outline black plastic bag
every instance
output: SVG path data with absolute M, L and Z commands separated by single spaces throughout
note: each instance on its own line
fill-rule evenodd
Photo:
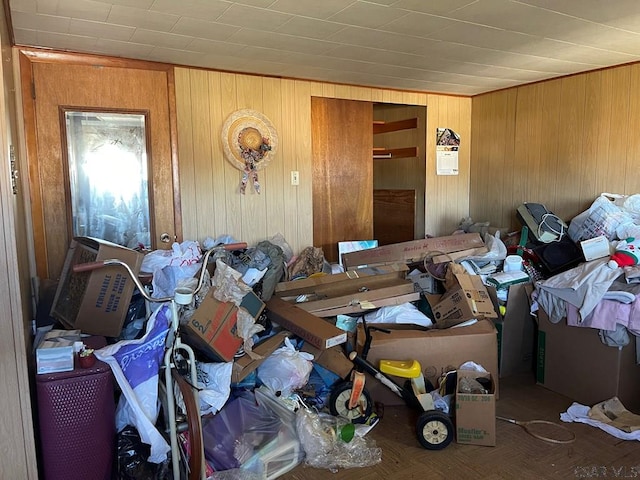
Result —
M 169 478 L 168 465 L 168 460 L 159 464 L 152 463 L 147 461 L 150 453 L 150 446 L 141 441 L 138 431 L 132 426 L 126 426 L 122 431 L 117 434 L 117 480 L 162 480 Z

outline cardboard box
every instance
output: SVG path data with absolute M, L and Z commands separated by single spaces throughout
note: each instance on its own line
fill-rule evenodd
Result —
M 617 396 L 628 409 L 640 412 L 640 365 L 636 364 L 636 354 L 635 341 L 621 349 L 603 344 L 600 340 L 597 329 L 582 327 L 568 326 L 564 320 L 557 324 L 551 323 L 546 313 L 541 308 L 538 313 L 538 334 L 536 375 L 537 383 L 551 390 L 566 396 L 579 403 L 590 406 Z
M 74 367 L 75 348 L 74 347 L 77 342 L 81 342 L 81 334 L 80 330 L 65 330 L 53 329 L 44 334 L 36 349 L 36 358 L 37 374 L 45 374 L 59 372 L 72 371 Z
M 350 374 L 354 366 L 353 362 L 351 362 L 345 354 L 344 349 L 344 345 L 335 346 L 327 349 L 322 350 L 305 343 L 300 350 L 311 354 L 315 357 L 313 361 L 344 379 Z
M 432 305 L 435 324 L 437 328 L 447 328 L 461 323 L 467 320 L 475 318 L 497 318 L 497 314 L 493 303 L 484 285 L 480 276 L 476 275 L 460 274 L 456 274 L 455 279 L 457 283 L 457 287 L 450 289 L 444 294 L 436 305 Z
M 499 394 L 497 352 L 497 332 L 491 320 L 480 320 L 474 324 L 468 326 L 445 329 L 426 329 L 411 325 L 390 324 L 378 325 L 392 331 L 388 333 L 373 331 L 371 348 L 367 359 L 376 366 L 381 359 L 395 359 L 400 360 L 417 359 L 421 364 L 424 375 L 435 387 L 441 375 L 446 372 L 456 370 L 466 361 L 473 361 L 481 365 L 490 372 L 495 380 L 495 391 L 497 399 Z M 387 405 L 404 405 L 403 401 L 377 380 L 367 375 L 366 386 L 374 401 L 380 401 Z M 357 333 L 357 350 L 361 352 L 365 342 L 363 326 L 359 323 Z M 397 378 L 396 381 L 402 385 L 405 379 Z
M 73 265 L 116 258 L 127 263 L 136 275 L 139 271 L 143 257 L 142 253 L 99 239 L 88 237 L 75 237 L 70 244 L 50 313 L 52 317 L 58 320 L 67 328 L 80 330 L 84 333 L 109 337 L 119 337 L 135 288 L 133 281 L 122 266 L 103 267 L 89 272 L 73 273 Z
M 537 324 L 535 319 L 530 313 L 530 295 L 533 288 L 532 284 L 518 284 L 509 287 L 505 315 L 500 314 L 494 321 L 498 335 L 498 352 L 499 374 L 500 378 L 526 373 L 533 374 L 535 367 Z M 498 302 L 495 288 L 487 287 L 489 294 L 497 308 Z
M 491 374 L 462 370 L 458 370 L 455 404 L 456 443 L 490 446 L 496 446 L 496 427 L 495 404 L 496 398 L 493 388 L 490 388 L 488 393 L 463 393 L 465 389 L 460 386 L 468 379 L 486 378 L 493 385 Z
M 345 343 L 347 339 L 347 333 L 329 322 L 302 309 L 295 305 L 274 296 L 267 303 L 267 315 L 270 320 L 283 328 L 288 330 L 312 345 L 320 349 L 325 349 Z
M 330 293 L 326 292 L 319 299 L 296 303 L 299 308 L 320 317 L 334 317 L 338 315 L 355 315 L 365 313 L 369 310 L 383 306 L 398 305 L 419 300 L 420 293 L 416 292 L 411 281 L 399 278 L 386 278 L 370 277 L 369 282 L 342 282 Z M 364 283 L 363 287 L 358 285 Z M 289 301 L 294 302 L 294 298 Z
M 367 267 L 335 274 L 315 276 L 302 279 L 285 282 L 281 282 L 276 285 L 275 294 L 282 298 L 297 296 L 303 294 L 309 294 L 318 296 L 335 294 L 337 292 L 344 291 L 345 285 L 344 281 L 358 289 L 370 285 L 372 281 L 376 282 L 399 278 L 404 279 L 408 270 L 406 263 L 394 263 L 396 264 L 383 265 L 372 267 Z
M 228 362 L 232 360 L 244 341 L 237 333 L 237 320 L 238 308 L 233 302 L 220 302 L 214 296 L 215 289 L 213 287 L 208 293 L 189 320 L 183 327 L 182 331 L 186 343 L 199 350 L 212 360 Z M 253 292 L 249 292 L 244 298 L 240 306 L 246 309 L 254 318 L 258 317 L 264 308 L 264 304 Z
M 343 254 L 343 263 L 346 269 L 350 269 L 362 265 L 374 265 L 397 262 L 411 263 L 423 260 L 427 253 L 436 252 L 443 254 L 486 246 L 478 233 L 467 233 L 463 234 L 422 239 L 392 244 L 370 249 Z
M 246 354 L 239 358 L 235 359 L 232 368 L 232 382 L 237 383 L 242 381 L 251 373 L 256 370 L 263 361 L 276 350 L 283 345 L 284 339 L 292 335 L 291 332 L 283 331 L 275 334 L 259 343 L 253 347 L 253 352 L 263 358 L 254 359 Z

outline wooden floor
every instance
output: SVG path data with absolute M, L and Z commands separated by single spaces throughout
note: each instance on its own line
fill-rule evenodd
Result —
M 590 478 L 640 478 L 640 442 L 620 440 L 594 427 L 579 423 L 562 423 L 576 433 L 575 443 L 564 445 L 551 444 L 532 437 L 522 427 L 503 421 L 497 421 L 497 447 L 487 447 L 452 444 L 442 451 L 427 451 L 420 446 L 415 435 L 415 413 L 407 408 L 386 406 L 383 418 L 368 435 L 382 451 L 382 462 L 372 467 L 342 469 L 335 473 L 302 464 L 279 478 L 285 480 L 313 480 L 324 478 L 335 480 L 366 479 L 371 480 L 434 479 L 565 479 Z M 521 420 L 541 419 L 560 422 L 559 417 L 572 404 L 572 400 L 557 394 L 535 384 L 531 375 L 500 379 L 500 398 L 496 404 L 496 415 Z

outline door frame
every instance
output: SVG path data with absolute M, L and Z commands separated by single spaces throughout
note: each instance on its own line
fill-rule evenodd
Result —
M 31 260 L 31 276 L 42 279 L 50 277 L 46 248 L 37 248 L 38 245 L 46 245 L 44 222 L 37 219 L 42 219 L 43 212 L 39 172 L 40 167 L 38 158 L 34 82 L 32 64 L 37 63 L 60 63 L 77 65 L 111 67 L 161 71 L 165 72 L 167 76 L 169 122 L 172 178 L 173 182 L 174 228 L 176 241 L 182 242 L 182 218 L 179 187 L 179 178 L 174 68 L 173 65 L 160 63 L 86 54 L 78 54 L 24 47 L 18 49 L 20 82 L 24 131 L 24 146 L 28 176 L 28 186 L 29 194 L 26 198 L 30 212 L 27 221 L 31 235 L 31 244 L 29 248 Z

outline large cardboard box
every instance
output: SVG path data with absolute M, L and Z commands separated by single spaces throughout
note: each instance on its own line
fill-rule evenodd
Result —
M 494 392 L 491 374 L 465 370 L 457 370 L 457 384 L 455 398 L 455 411 L 456 443 L 491 446 L 496 446 L 496 426 L 495 405 L 496 397 Z M 487 393 L 465 392 L 463 386 L 465 379 L 476 379 L 483 378 L 487 379 L 492 386 Z
M 467 233 L 455 235 L 422 239 L 392 244 L 370 249 L 343 254 L 343 264 L 345 268 L 350 269 L 363 265 L 376 265 L 395 262 L 403 262 L 408 263 L 422 261 L 426 254 L 433 252 L 444 254 L 476 248 L 484 246 L 484 242 L 478 233 Z
M 590 406 L 613 397 L 617 396 L 628 409 L 640 412 L 640 365 L 636 364 L 636 352 L 635 341 L 621 349 L 603 344 L 596 329 L 582 327 L 568 326 L 564 320 L 557 324 L 551 323 L 546 313 L 541 308 L 538 313 L 538 333 L 536 373 L 537 383 L 549 389 L 566 396 L 579 403 Z
M 396 305 L 419 300 L 419 293 L 415 289 L 411 281 L 398 276 L 397 271 L 390 274 L 373 275 L 330 283 L 323 286 L 308 290 L 305 294 L 306 301 L 296 302 L 298 294 L 279 297 L 293 304 L 302 309 L 319 317 L 334 317 L 341 314 L 350 315 L 356 315 L 364 313 L 370 309 L 385 306 Z
M 325 349 L 345 343 L 347 339 L 347 333 L 326 320 L 310 313 L 295 305 L 274 296 L 267 303 L 267 315 L 269 319 L 283 328 L 288 330 L 317 348 L 321 349 Z
M 494 377 L 496 398 L 499 394 L 497 352 L 497 332 L 491 320 L 482 319 L 472 325 L 445 329 L 425 329 L 412 325 L 389 324 L 377 325 L 389 329 L 390 333 L 373 331 L 371 348 L 367 359 L 376 366 L 381 359 L 394 359 L 398 360 L 415 359 L 421 363 L 424 376 L 436 386 L 441 375 L 446 372 L 456 370 L 465 362 L 472 361 L 482 365 Z M 380 401 L 387 405 L 403 405 L 403 401 L 373 377 L 367 376 L 366 387 L 374 401 Z M 365 342 L 363 326 L 359 323 L 357 333 L 357 350 L 361 352 Z M 395 378 L 398 383 L 403 384 L 405 379 Z
M 237 333 L 237 320 L 238 308 L 233 302 L 221 302 L 214 297 L 215 288 L 211 288 L 208 293 L 189 320 L 182 328 L 183 335 L 186 342 L 199 350 L 211 360 L 228 362 L 232 360 L 244 341 Z M 242 301 L 240 306 L 248 311 L 254 318 L 258 317 L 264 308 L 264 304 L 253 292 L 249 292 Z
M 408 271 L 408 266 L 404 263 L 393 264 L 362 268 L 339 273 L 315 276 L 285 282 L 281 282 L 276 285 L 275 294 L 282 298 L 291 297 L 303 294 L 319 296 L 326 295 L 332 295 L 344 291 L 346 284 L 351 285 L 357 289 L 370 286 L 372 281 L 376 281 L 401 278 L 404 279 Z
M 476 275 L 462 274 L 455 274 L 455 286 L 448 289 L 437 304 L 432 306 L 436 328 L 447 328 L 471 319 L 488 318 L 498 318 L 494 305 L 480 276 Z
M 50 313 L 52 317 L 58 320 L 68 329 L 79 329 L 84 333 L 109 337 L 119 337 L 136 286 L 123 267 L 117 265 L 104 267 L 89 272 L 73 273 L 73 266 L 77 264 L 93 262 L 115 258 L 126 262 L 136 275 L 139 271 L 143 257 L 142 253 L 99 239 L 88 237 L 76 237 L 71 241 Z
M 535 367 L 537 324 L 535 319 L 530 313 L 530 293 L 533 288 L 531 284 L 519 284 L 509 287 L 505 315 L 500 314 L 494 321 L 498 335 L 498 351 L 499 373 L 500 378 L 527 373 L 533 375 Z M 487 287 L 489 294 L 497 306 L 498 302 L 495 288 Z

